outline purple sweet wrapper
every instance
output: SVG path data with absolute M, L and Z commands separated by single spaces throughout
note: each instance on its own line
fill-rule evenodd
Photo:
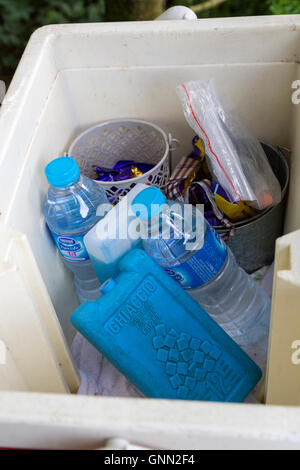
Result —
M 213 210 L 210 202 L 204 189 L 199 185 L 195 185 L 190 186 L 189 195 L 189 202 L 194 205 L 199 204 L 204 204 L 204 216 L 209 223 L 212 227 L 216 226 L 220 224 L 220 220 L 216 216 Z M 213 194 L 218 194 L 229 202 L 229 197 L 223 188 L 219 184 L 214 181 L 212 181 L 210 185 L 210 189 Z
M 123 160 L 117 162 L 111 169 L 97 166 L 96 169 L 98 175 L 96 179 L 98 181 L 120 181 L 133 178 L 136 176 L 136 169 L 143 174 L 147 172 L 152 169 L 155 165 L 142 162 L 139 162 Z
M 205 211 L 204 214 L 205 219 L 207 220 L 209 224 L 213 227 L 220 225 L 220 221 L 215 215 L 213 211 L 212 210 L 210 211 Z
M 197 135 L 192 139 L 193 151 L 194 155 L 202 160 L 205 154 L 205 150 L 203 142 Z
M 217 194 L 229 202 L 231 202 L 229 197 L 225 190 L 223 188 L 220 184 L 214 181 L 212 181 L 210 185 L 210 191 L 211 189 L 212 193 Z

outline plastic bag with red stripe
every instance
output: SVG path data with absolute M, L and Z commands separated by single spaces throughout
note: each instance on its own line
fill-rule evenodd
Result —
M 279 203 L 281 198 L 281 191 L 279 183 L 258 140 L 251 134 L 238 115 L 230 109 L 225 109 L 218 96 L 214 80 L 207 81 L 191 81 L 177 86 L 177 93 L 181 102 L 186 120 L 191 127 L 205 143 L 205 151 L 209 168 L 213 177 L 225 190 L 233 202 L 242 201 L 258 210 L 263 210 Z

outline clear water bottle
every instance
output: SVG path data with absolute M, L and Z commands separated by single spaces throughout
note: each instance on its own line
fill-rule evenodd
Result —
M 70 157 L 60 157 L 50 162 L 45 169 L 45 173 L 50 186 L 47 193 L 44 205 L 44 215 L 48 226 L 64 262 L 74 274 L 74 281 L 78 297 L 81 303 L 90 300 L 96 300 L 100 294 L 100 285 L 84 244 L 83 237 L 100 219 L 96 214 L 97 209 L 100 204 L 109 204 L 104 189 L 90 179 L 80 174 L 76 161 Z
M 147 237 L 143 239 L 144 248 L 151 256 L 159 264 L 186 289 L 189 293 L 219 324 L 237 343 L 244 346 L 255 343 L 268 334 L 270 314 L 270 299 L 260 287 L 242 268 L 238 267 L 233 254 L 207 222 L 199 211 L 193 205 L 190 218 L 184 217 L 184 205 L 174 201 L 166 201 L 165 197 L 158 188 L 150 187 L 141 192 L 132 202 L 133 210 L 143 223 L 144 229 L 147 233 Z M 201 225 L 197 224 L 197 218 L 201 220 Z M 188 246 L 193 246 L 192 251 Z

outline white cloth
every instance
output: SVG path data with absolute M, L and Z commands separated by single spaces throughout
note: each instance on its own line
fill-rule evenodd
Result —
M 139 397 L 143 396 L 103 355 L 99 352 L 78 332 L 75 337 L 71 348 L 75 363 L 79 371 L 81 378 L 81 384 L 78 393 L 88 395 L 118 396 L 119 397 Z
M 268 349 L 268 343 L 269 335 L 267 335 L 258 342 L 254 344 L 242 348 L 249 356 L 261 369 L 263 373 L 262 379 L 250 393 L 244 402 L 253 403 L 258 403 L 257 396 L 262 386 L 265 377 L 266 369 L 266 364 Z M 269 266 L 265 266 L 256 272 L 251 276 L 258 282 L 262 288 L 269 296 L 271 299 L 272 293 L 273 278 L 274 268 L 274 263 Z

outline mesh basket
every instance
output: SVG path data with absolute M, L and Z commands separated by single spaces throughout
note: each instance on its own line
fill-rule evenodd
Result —
M 131 119 L 126 120 L 114 120 L 99 124 L 87 130 L 78 136 L 73 142 L 69 148 L 68 155 L 74 158 L 78 163 L 81 173 L 93 179 L 97 178 L 96 166 L 101 166 L 111 168 L 118 160 L 133 160 L 139 162 L 144 162 L 154 164 L 154 168 L 140 176 L 122 181 L 110 182 L 97 181 L 106 191 L 108 197 L 111 203 L 115 204 L 129 191 L 138 183 L 142 183 L 154 185 L 162 189 L 167 182 L 169 177 L 169 159 L 170 147 L 168 139 L 164 131 L 157 126 L 148 122 Z

